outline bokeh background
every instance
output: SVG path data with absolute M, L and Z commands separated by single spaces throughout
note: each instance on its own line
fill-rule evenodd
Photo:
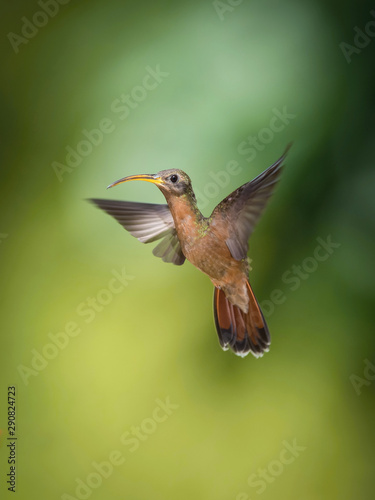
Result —
M 173 2 L 160 0 L 137 2 L 95 0 L 48 5 L 53 15 L 36 17 L 38 33 L 22 26 L 43 9 L 37 2 L 19 1 L 2 5 L 0 261 L 1 265 L 1 368 L 0 423 L 1 497 L 8 495 L 6 387 L 17 386 L 17 497 L 29 500 L 40 498 L 146 499 L 291 499 L 295 500 L 373 498 L 375 371 L 365 368 L 366 359 L 374 364 L 374 171 L 374 37 L 353 39 L 374 17 L 367 2 L 243 0 Z M 168 265 L 151 255 L 152 245 L 143 245 L 84 199 L 95 197 L 164 203 L 158 188 L 146 183 L 125 184 L 107 193 L 106 186 L 122 176 L 176 167 L 188 171 L 198 192 L 205 216 L 232 190 L 256 176 L 280 156 L 288 142 L 294 142 L 281 183 L 250 243 L 252 265 L 251 282 L 260 302 L 264 304 L 273 341 L 270 352 L 261 359 L 237 357 L 220 349 L 211 314 L 212 284 L 188 263 L 181 267 Z M 76 151 L 85 130 L 95 130 L 104 119 L 110 120 L 111 130 L 77 166 L 55 173 L 56 162 L 66 166 L 67 145 Z M 339 245 L 324 262 L 306 261 L 313 269 L 292 288 L 281 276 L 312 257 L 320 239 L 330 236 Z M 72 321 L 80 331 L 64 348 L 47 351 L 53 358 L 32 368 L 33 357 Z M 117 450 L 125 461 L 105 477 L 91 474 Z M 156 400 L 168 400 L 176 406 L 164 422 L 152 423 Z M 153 90 L 138 90 L 149 70 L 160 68 L 164 75 Z M 286 441 L 304 448 L 292 462 L 279 467 Z M 272 136 L 261 130 L 269 127 L 277 109 L 290 115 Z M 111 295 L 107 289 L 116 272 L 127 276 L 122 291 Z M 244 153 L 243 143 L 249 136 L 258 137 L 256 154 Z M 135 431 L 140 425 L 143 438 L 129 446 L 121 437 Z M 26 28 L 29 37 L 14 50 L 8 33 L 20 36 Z M 140 101 L 119 112 L 120 100 L 133 93 Z M 282 290 L 283 303 L 270 305 L 273 290 Z M 224 175 L 229 161 L 237 166 L 236 174 Z M 343 42 L 355 47 L 350 56 L 343 54 Z M 97 298 L 96 312 L 89 297 Z M 222 185 L 212 180 L 218 174 Z

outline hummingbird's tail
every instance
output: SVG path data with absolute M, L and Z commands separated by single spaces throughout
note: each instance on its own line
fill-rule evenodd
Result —
M 246 356 L 250 352 L 256 357 L 261 357 L 266 352 L 268 352 L 271 340 L 268 328 L 262 312 L 249 283 L 247 282 L 248 288 L 249 304 L 248 313 L 244 313 L 239 307 L 235 306 L 227 299 L 223 290 L 215 287 L 214 296 L 214 312 L 215 322 L 221 346 L 224 350 L 230 349 L 236 354 L 242 357 Z

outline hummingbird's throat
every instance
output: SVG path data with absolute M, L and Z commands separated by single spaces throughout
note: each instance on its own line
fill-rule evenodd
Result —
M 187 220 L 194 225 L 200 223 L 204 218 L 202 214 L 198 208 L 195 196 L 193 192 L 188 192 L 179 196 L 165 195 L 166 199 L 174 220 L 177 231 L 178 232 L 180 226 L 185 225 Z

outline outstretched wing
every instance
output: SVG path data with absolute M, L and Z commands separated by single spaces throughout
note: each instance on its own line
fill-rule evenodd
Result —
M 228 224 L 229 228 L 229 236 L 225 241 L 234 259 L 239 260 L 246 258 L 248 249 L 248 240 L 254 229 L 270 197 L 281 174 L 282 164 L 291 145 L 289 144 L 281 158 L 253 180 L 243 185 L 228 196 L 215 208 L 212 214 L 212 223 L 218 222 L 223 220 L 232 221 L 231 225 Z
M 163 240 L 152 250 L 154 255 L 161 258 L 164 262 L 168 262 L 178 265 L 182 265 L 185 259 L 175 228 L 174 221 L 168 205 L 153 204 L 111 200 L 97 199 L 90 199 L 90 201 L 113 217 L 131 234 L 143 243 L 149 243 L 161 239 Z

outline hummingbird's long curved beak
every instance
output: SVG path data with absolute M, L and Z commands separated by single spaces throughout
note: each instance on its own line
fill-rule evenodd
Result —
M 163 184 L 163 182 L 161 178 L 157 175 L 145 174 L 140 174 L 138 175 L 134 175 L 126 177 L 123 178 L 117 181 L 116 181 L 108 186 L 107 189 L 111 188 L 121 183 L 131 181 L 137 181 L 135 180 L 151 182 L 158 185 Z

